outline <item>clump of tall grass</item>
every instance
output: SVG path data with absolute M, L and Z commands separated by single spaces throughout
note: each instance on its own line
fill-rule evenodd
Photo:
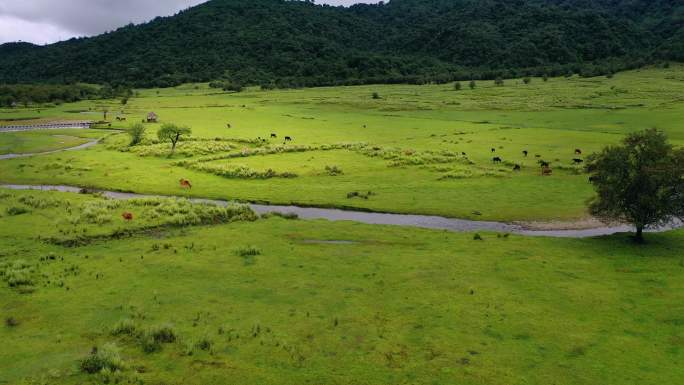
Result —
M 37 209 L 43 209 L 57 207 L 61 205 L 61 203 L 59 200 L 47 198 L 39 198 L 32 195 L 21 196 L 18 200 L 21 203 L 32 208 Z
M 33 281 L 32 276 L 35 271 L 32 266 L 23 260 L 17 260 L 12 262 L 5 262 L 0 265 L 0 278 L 6 282 L 11 287 L 29 286 L 33 285 Z
M 132 337 L 136 335 L 137 326 L 133 320 L 125 319 L 120 321 L 114 326 L 110 332 L 111 335 L 116 336 L 127 336 Z
M 189 168 L 195 170 L 209 173 L 226 178 L 237 179 L 260 179 L 283 178 L 296 178 L 297 174 L 290 172 L 278 172 L 270 168 L 264 171 L 255 170 L 245 165 L 233 164 L 221 164 L 200 163 L 189 166 Z
M 359 198 L 367 200 L 372 196 L 377 195 L 377 194 L 371 191 L 363 192 L 354 191 L 347 194 L 347 199 Z
M 256 262 L 255 256 L 261 255 L 261 250 L 254 246 L 243 246 L 245 247 L 240 247 L 234 250 L 234 254 L 241 257 L 245 266 L 249 266 L 254 265 Z
M 355 148 L 357 152 L 369 157 L 376 157 L 390 161 L 389 166 L 394 167 L 410 166 L 430 164 L 461 162 L 466 161 L 456 153 L 447 150 L 435 151 L 418 151 L 410 149 L 371 147 L 364 146 L 364 147 Z
M 223 223 L 237 221 L 253 221 L 257 219 L 256 215 L 247 205 L 233 204 L 229 204 L 225 206 L 220 206 L 208 203 L 194 203 L 186 199 L 175 199 L 152 198 L 148 199 L 138 199 L 128 202 L 135 206 L 152 208 L 145 216 L 152 219 L 165 218 L 164 222 L 171 224 L 180 226 L 206 224 Z
M 113 200 L 98 199 L 100 200 L 93 200 L 85 202 L 81 206 L 81 211 L 79 216 L 77 222 L 83 222 L 91 224 L 105 224 L 112 221 L 112 211 L 121 207 L 122 202 Z
M 235 148 L 231 143 L 221 140 L 220 141 L 214 140 L 193 141 L 183 140 L 177 146 L 175 153 L 182 156 L 191 157 L 201 155 L 206 155 L 231 151 Z M 138 145 L 127 150 L 141 157 L 168 157 L 168 144 L 160 143 Z
M 112 372 L 120 371 L 125 368 L 124 362 L 120 355 L 119 348 L 114 344 L 108 343 L 99 348 L 95 347 L 88 356 L 80 362 L 80 370 L 85 373 L 92 374 L 99 373 L 104 370 Z

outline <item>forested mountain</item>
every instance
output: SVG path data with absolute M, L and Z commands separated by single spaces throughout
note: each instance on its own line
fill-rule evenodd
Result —
M 447 81 L 455 79 L 507 77 L 528 74 L 579 72 L 589 76 L 666 60 L 684 60 L 684 2 L 680 0 L 396 0 L 375 5 L 358 5 L 348 8 L 315 5 L 311 2 L 276 0 L 213 0 L 167 18 L 157 18 L 146 24 L 126 26 L 115 31 L 91 38 L 74 39 L 46 46 L 17 43 L 0 45 L 0 83 L 54 82 L 63 83 L 82 82 L 143 87 L 176 85 L 183 82 L 219 80 L 243 84 L 258 84 L 284 87 L 368 83 Z

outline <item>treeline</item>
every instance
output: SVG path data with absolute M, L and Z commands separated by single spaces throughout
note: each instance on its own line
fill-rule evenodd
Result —
M 142 25 L 130 25 L 97 37 L 71 40 L 47 46 L 8 44 L 0 46 L 0 83 L 54 82 L 59 83 L 83 82 L 128 87 L 166 87 L 188 82 L 212 82 L 215 87 L 229 90 L 247 85 L 284 88 L 348 84 L 445 82 L 456 80 L 542 75 L 555 76 L 570 73 L 601 75 L 656 62 L 684 60 L 683 3 L 678 0 L 397 0 L 373 5 L 361 4 L 347 8 L 315 5 L 308 1 L 262 0 L 212 0 L 168 18 L 158 18 Z
M 127 98 L 132 95 L 132 90 L 128 88 L 121 86 L 114 88 L 108 85 L 103 87 L 83 84 L 62 85 L 56 84 L 20 84 L 16 85 L 0 85 L 0 107 L 12 107 L 27 106 L 33 104 L 76 102 L 77 101 L 91 99 L 109 99 L 118 97 Z

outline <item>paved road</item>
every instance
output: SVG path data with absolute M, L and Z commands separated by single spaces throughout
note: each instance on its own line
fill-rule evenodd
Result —
M 0 125 L 0 132 L 8 132 L 31 131 L 40 130 L 63 129 L 85 129 L 90 128 L 93 122 L 87 121 L 76 121 L 72 122 L 49 123 L 33 124 L 24 124 L 18 123 L 10 125 Z

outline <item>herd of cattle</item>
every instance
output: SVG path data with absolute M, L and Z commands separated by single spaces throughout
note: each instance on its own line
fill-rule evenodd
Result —
M 542 176 L 548 176 L 552 175 L 552 170 L 549 162 L 539 159 L 538 162 L 541 168 L 541 172 Z M 572 159 L 573 164 L 578 165 L 584 163 L 584 160 L 578 157 Z M 492 162 L 496 164 L 498 163 L 502 163 L 503 159 L 499 156 L 492 157 Z M 582 149 L 575 149 L 574 156 L 582 156 Z M 518 164 L 514 164 L 513 171 L 521 171 L 522 167 Z M 529 151 L 527 150 L 523 150 L 522 153 L 524 157 L 528 157 Z M 496 152 L 496 148 L 492 148 L 490 152 L 494 153 Z M 536 154 L 535 157 L 537 158 L 541 158 L 541 155 Z M 465 158 L 466 154 L 467 153 L 463 152 L 462 154 Z

